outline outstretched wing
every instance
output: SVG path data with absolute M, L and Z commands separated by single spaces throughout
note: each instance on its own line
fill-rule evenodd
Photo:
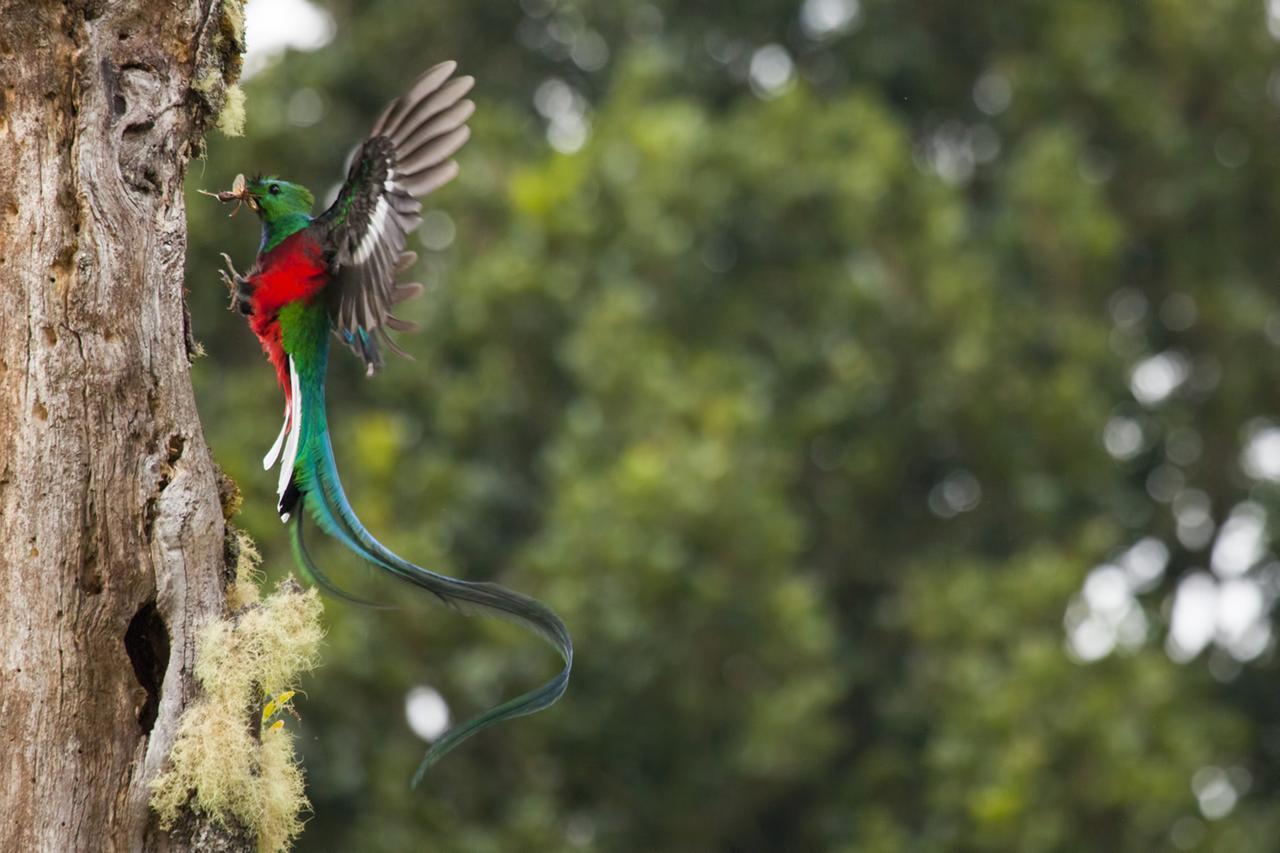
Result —
M 318 218 L 317 224 L 326 228 L 331 252 L 330 316 L 336 333 L 365 363 L 370 375 L 382 364 L 380 341 L 396 352 L 404 354 L 388 336 L 387 329 L 410 330 L 416 327 L 390 314 L 396 304 L 421 293 L 422 285 L 396 283 L 396 277 L 413 263 L 417 254 L 405 249 L 407 235 L 420 224 L 421 198 L 454 178 L 459 168 L 451 158 L 470 135 L 465 123 L 474 111 L 474 103 L 463 99 L 475 81 L 469 76 L 450 79 L 457 65 L 450 60 L 426 71 L 404 96 L 390 103 L 354 156 L 345 181 L 334 204 Z

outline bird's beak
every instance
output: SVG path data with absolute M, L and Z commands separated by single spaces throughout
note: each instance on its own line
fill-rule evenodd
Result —
M 257 209 L 257 202 L 248 191 L 244 174 L 238 174 L 233 182 L 232 190 L 226 191 L 220 191 L 215 193 L 202 190 L 197 190 L 201 193 L 214 198 L 224 203 L 235 201 L 238 203 L 229 216 L 234 216 L 240 208 L 240 203 L 246 203 L 252 211 Z

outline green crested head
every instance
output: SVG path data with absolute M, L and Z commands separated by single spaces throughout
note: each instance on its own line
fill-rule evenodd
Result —
M 314 203 L 314 196 L 306 187 L 271 176 L 257 176 L 247 181 L 243 175 L 237 175 L 231 190 L 210 194 L 224 202 L 234 201 L 247 204 L 259 217 L 263 226 L 261 251 L 269 251 L 287 237 L 308 226 L 312 220 L 311 213 Z
M 314 203 L 314 196 L 306 187 L 271 176 L 258 176 L 246 182 L 246 194 L 251 208 L 256 211 L 264 223 L 273 223 L 304 215 L 309 219 Z
M 281 180 L 273 176 L 258 176 L 246 182 L 246 202 L 258 214 L 263 226 L 262 243 L 259 251 L 269 251 L 287 237 L 310 224 L 314 197 L 308 189 L 301 185 Z

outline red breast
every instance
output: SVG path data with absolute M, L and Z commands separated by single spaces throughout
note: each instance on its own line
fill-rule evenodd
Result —
M 327 268 L 320 245 L 304 231 L 290 236 L 259 258 L 256 271 L 250 276 L 252 284 L 251 316 L 250 325 L 276 371 L 278 381 L 288 398 L 290 387 L 287 358 L 281 342 L 281 332 L 277 317 L 279 310 L 285 305 L 298 300 L 309 300 L 327 284 Z

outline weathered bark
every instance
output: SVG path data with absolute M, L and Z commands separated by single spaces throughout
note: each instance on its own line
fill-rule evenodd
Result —
M 182 183 L 186 165 L 239 61 L 219 0 L 0 2 L 0 462 L 0 851 L 156 850 L 192 846 L 155 829 L 146 789 L 168 753 L 179 715 L 193 695 L 194 635 L 207 619 L 224 615 L 224 526 L 216 476 L 197 418 L 184 339 L 183 270 L 186 236 Z M 222 833 L 221 849 L 243 849 L 248 843 Z M 187 826 L 183 835 L 208 834 L 208 827 Z

